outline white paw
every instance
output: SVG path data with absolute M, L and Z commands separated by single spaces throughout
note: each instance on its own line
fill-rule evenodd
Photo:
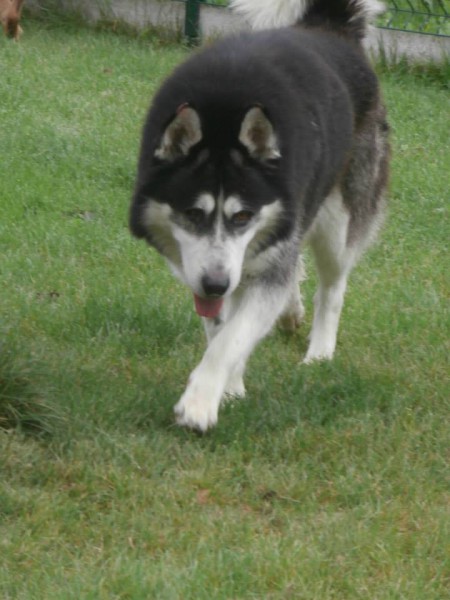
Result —
M 241 398 L 245 397 L 246 391 L 243 379 L 242 377 L 238 377 L 240 378 L 233 379 L 229 382 L 225 390 L 225 394 L 230 397 L 235 398 Z
M 181 398 L 174 408 L 177 424 L 204 432 L 217 424 L 221 394 L 211 377 L 201 377 L 193 373 L 186 389 Z
M 309 349 L 303 361 L 303 364 L 310 364 L 314 362 L 329 360 L 333 359 L 334 350 L 325 349 L 321 349 L 313 350 Z

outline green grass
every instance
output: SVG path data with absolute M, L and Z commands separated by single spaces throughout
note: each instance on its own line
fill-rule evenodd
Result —
M 260 346 L 250 362 L 247 378 L 248 399 L 224 407 L 217 429 L 202 437 L 173 426 L 172 408 L 203 349 L 203 335 L 188 292 L 175 282 L 158 256 L 128 234 L 127 215 L 143 119 L 150 98 L 165 75 L 187 54 L 183 48 L 75 28 L 49 29 L 29 21 L 20 45 L 0 38 L 0 200 L 0 282 L 0 598 L 5 599 L 282 599 L 443 600 L 449 585 L 448 386 L 448 163 L 448 92 L 437 77 L 400 70 L 382 70 L 382 81 L 392 123 L 394 155 L 389 217 L 380 240 L 352 275 L 335 359 L 332 363 L 301 367 L 312 311 L 300 332 L 291 338 L 276 332 Z M 314 286 L 312 273 L 304 289 L 309 310 Z

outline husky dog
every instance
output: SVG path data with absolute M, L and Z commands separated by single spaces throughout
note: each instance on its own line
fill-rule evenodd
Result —
M 365 56 L 362 45 L 369 19 L 381 8 L 374 0 L 233 0 L 232 8 L 245 16 L 256 31 L 231 36 L 205 48 L 176 69 L 155 96 L 144 127 L 136 184 L 130 212 L 131 233 L 155 247 L 167 260 L 175 275 L 192 290 L 196 311 L 203 319 L 208 345 L 203 358 L 191 374 L 186 389 L 174 410 L 179 424 L 203 431 L 216 424 L 221 400 L 226 395 L 244 396 L 243 376 L 246 362 L 255 346 L 278 322 L 291 330 L 297 327 L 305 314 L 298 285 L 302 277 L 301 253 L 307 243 L 311 246 L 319 276 L 313 323 L 305 362 L 332 358 L 335 349 L 337 332 L 349 272 L 379 229 L 387 184 L 389 156 L 388 127 L 376 77 Z

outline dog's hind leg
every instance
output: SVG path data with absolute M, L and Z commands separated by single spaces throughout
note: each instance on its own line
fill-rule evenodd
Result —
M 348 245 L 348 230 L 350 219 L 349 213 L 344 205 L 340 191 L 334 190 L 328 197 L 319 212 L 309 234 L 308 239 L 313 252 L 318 274 L 318 288 L 314 300 L 314 315 L 309 346 L 304 362 L 322 359 L 331 359 L 335 349 L 340 316 L 343 305 L 348 276 L 360 253 L 358 245 Z
M 304 317 L 305 311 L 300 290 L 300 283 L 305 280 L 305 271 L 303 259 L 299 254 L 296 269 L 295 277 L 292 279 L 290 296 L 285 310 L 278 320 L 278 325 L 281 330 L 288 332 L 294 332 L 300 325 Z

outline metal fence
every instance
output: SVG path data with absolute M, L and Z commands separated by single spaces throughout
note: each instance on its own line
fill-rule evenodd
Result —
M 380 17 L 379 22 L 379 26 L 390 29 L 413 32 L 431 35 L 449 37 L 450 35 L 450 4 L 449 0 L 389 0 L 386 4 L 388 8 L 385 14 Z
M 382 28 L 437 36 L 450 37 L 450 0 L 384 0 L 387 9 L 385 13 L 379 17 L 377 25 Z M 185 0 L 186 5 L 185 16 L 185 35 L 192 44 L 199 40 L 200 4 L 219 7 L 218 8 L 227 6 L 227 0 Z

